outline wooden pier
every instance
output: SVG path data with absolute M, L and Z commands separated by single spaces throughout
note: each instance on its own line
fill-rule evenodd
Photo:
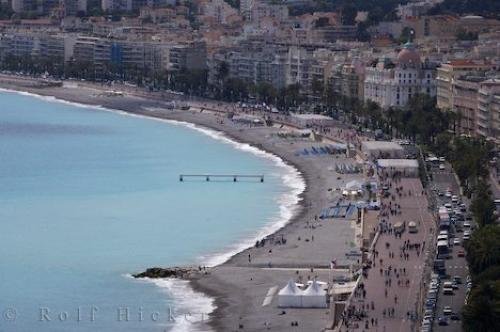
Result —
M 203 178 L 208 182 L 212 179 L 232 179 L 234 183 L 235 182 L 238 182 L 238 179 L 254 179 L 259 180 L 262 184 L 264 181 L 264 175 L 255 175 L 235 174 L 231 175 L 219 174 L 180 174 L 179 177 L 179 182 L 183 182 L 185 178 Z

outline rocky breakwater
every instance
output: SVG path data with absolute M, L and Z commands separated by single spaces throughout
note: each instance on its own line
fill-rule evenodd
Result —
M 193 276 L 193 274 L 198 271 L 192 268 L 178 267 L 166 268 L 156 267 L 152 267 L 141 273 L 133 274 L 133 278 L 154 278 L 152 279 L 161 278 L 176 278 L 187 279 Z

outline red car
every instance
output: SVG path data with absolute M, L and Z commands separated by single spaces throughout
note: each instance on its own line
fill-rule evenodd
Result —
M 465 255 L 465 254 L 464 250 L 459 250 L 457 254 L 459 258 L 460 257 L 464 257 Z

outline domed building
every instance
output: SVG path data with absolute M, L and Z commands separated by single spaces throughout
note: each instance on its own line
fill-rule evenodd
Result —
M 423 62 L 421 56 L 413 43 L 409 42 L 402 46 L 401 50 L 394 59 L 385 58 L 379 59 L 377 63 L 373 66 L 367 67 L 365 71 L 364 92 L 364 100 L 370 100 L 378 103 L 382 108 L 395 107 L 402 107 L 406 105 L 411 97 L 418 93 L 427 94 L 433 97 L 436 96 L 436 64 L 429 62 L 426 58 Z

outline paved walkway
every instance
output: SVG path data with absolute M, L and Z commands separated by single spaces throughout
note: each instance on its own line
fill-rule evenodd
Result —
M 434 244 L 429 236 L 434 224 L 433 218 L 428 210 L 427 201 L 419 179 L 386 180 L 390 187 L 391 196 L 382 200 L 382 207 L 379 217 L 379 227 L 381 234 L 374 249 L 372 269 L 367 269 L 364 277 L 357 290 L 350 310 L 351 316 L 348 327 L 343 327 L 340 331 L 383 331 L 392 332 L 413 331 L 419 320 L 412 320 L 410 316 L 415 315 L 419 293 L 423 288 L 421 283 L 425 258 L 428 246 Z M 410 234 L 408 230 L 408 224 L 411 220 L 418 224 L 418 232 Z M 406 230 L 398 235 L 394 226 L 397 222 L 406 223 Z

